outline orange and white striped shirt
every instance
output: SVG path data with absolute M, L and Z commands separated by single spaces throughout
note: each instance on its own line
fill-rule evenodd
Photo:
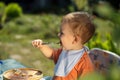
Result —
M 85 51 L 81 58 L 80 59 L 74 67 L 66 76 L 61 76 L 63 77 L 59 76 L 53 76 L 53 80 L 77 80 L 79 76 L 80 77 L 84 77 L 83 76 L 94 71 L 94 68 L 92 63 L 87 52 Z M 59 49 L 53 52 L 53 57 L 52 57 L 54 61 L 55 65 L 56 64 L 62 51 L 62 49 Z

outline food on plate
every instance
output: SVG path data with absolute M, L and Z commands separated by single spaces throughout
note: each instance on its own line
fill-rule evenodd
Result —
M 5 72 L 4 73 L 3 75 L 5 80 L 40 80 L 43 76 L 42 72 L 38 70 L 29 68 L 17 68 L 19 69 L 15 69 L 9 70 Z

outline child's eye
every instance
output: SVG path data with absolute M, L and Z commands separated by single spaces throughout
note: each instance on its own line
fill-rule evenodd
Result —
M 60 36 L 64 34 L 65 33 L 62 32 L 58 33 L 58 36 Z
M 62 35 L 63 33 L 64 32 L 59 33 Z

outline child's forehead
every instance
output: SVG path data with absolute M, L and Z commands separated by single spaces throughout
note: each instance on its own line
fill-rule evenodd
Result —
M 68 23 L 64 23 L 63 25 L 62 23 L 60 27 L 63 29 L 68 27 L 70 25 Z
M 62 30 L 71 30 L 71 29 L 68 23 L 64 24 L 59 28 Z

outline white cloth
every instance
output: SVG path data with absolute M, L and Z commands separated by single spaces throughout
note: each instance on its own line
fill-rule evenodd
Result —
M 52 80 L 52 77 L 51 76 L 47 76 L 40 79 L 41 80 Z
M 3 76 L 4 75 L 0 74 L 0 80 L 3 80 Z
M 79 50 L 72 50 L 68 51 L 66 50 L 62 50 L 61 54 L 60 55 L 57 63 L 54 70 L 55 76 L 59 76 L 63 77 L 67 75 L 74 67 L 78 62 L 79 61 L 86 50 L 86 48 L 83 48 Z

